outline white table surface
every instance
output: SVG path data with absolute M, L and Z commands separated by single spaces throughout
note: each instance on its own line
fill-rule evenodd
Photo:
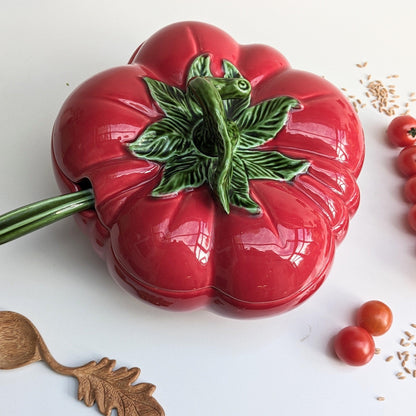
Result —
M 143 370 L 140 379 L 157 385 L 154 395 L 169 416 L 335 415 L 395 415 L 413 410 L 416 379 L 397 380 L 400 362 L 385 363 L 384 357 L 401 349 L 398 342 L 416 316 L 416 235 L 407 228 L 405 218 L 409 206 L 401 197 L 404 180 L 393 167 L 398 150 L 387 145 L 384 132 L 391 119 L 368 106 L 359 113 L 365 131 L 367 155 L 359 181 L 362 204 L 350 224 L 349 232 L 337 251 L 332 269 L 322 288 L 303 305 L 285 315 L 253 320 L 233 320 L 204 310 L 182 313 L 167 312 L 146 304 L 125 293 L 110 278 L 105 268 L 71 218 L 0 247 L 0 310 L 14 310 L 27 316 L 37 325 L 56 360 L 73 367 L 106 356 L 117 360 L 117 366 L 139 367 Z M 363 94 L 359 79 L 365 73 L 384 80 L 387 75 L 397 73 L 401 77 L 394 80 L 403 97 L 416 88 L 415 28 L 416 1 L 350 1 L 297 0 L 239 2 L 222 0 L 198 1 L 82 0 L 60 1 L 2 0 L 0 6 L 0 114 L 1 136 L 0 165 L 0 212 L 58 194 L 50 162 L 50 132 L 57 113 L 66 96 L 83 80 L 104 69 L 126 62 L 137 45 L 162 26 L 181 20 L 199 20 L 214 24 L 229 32 L 239 43 L 266 43 L 285 53 L 293 67 L 317 73 L 353 94 Z M 77 380 L 57 375 L 41 362 L 20 369 L 0 372 L 0 413 L 8 416 L 35 415 L 99 415 L 97 408 L 89 408 L 77 400 Z M 375 340 L 381 351 L 367 366 L 357 368 L 344 365 L 333 357 L 330 340 L 339 329 L 350 324 L 354 309 L 368 299 L 380 299 L 391 305 L 395 318 L 391 331 Z M 354 64 L 369 61 L 364 71 Z M 385 396 L 385 402 L 377 401 L 376 396 Z

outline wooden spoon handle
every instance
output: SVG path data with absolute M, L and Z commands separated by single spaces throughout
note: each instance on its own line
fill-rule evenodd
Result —
M 42 338 L 39 335 L 39 350 L 43 360 L 49 365 L 51 369 L 60 374 L 76 377 L 79 383 L 78 394 L 78 399 L 85 402 L 86 406 L 93 406 L 95 402 L 99 410 L 104 416 L 109 416 L 114 408 L 117 410 L 119 416 L 132 416 L 144 414 L 147 416 L 164 416 L 165 414 L 163 409 L 160 405 L 152 396 L 155 389 L 154 385 L 147 383 L 131 384 L 136 381 L 140 373 L 140 369 L 136 367 L 129 369 L 124 367 L 114 370 L 116 361 L 104 358 L 98 362 L 92 361 L 80 367 L 67 367 L 60 364 L 52 356 Z

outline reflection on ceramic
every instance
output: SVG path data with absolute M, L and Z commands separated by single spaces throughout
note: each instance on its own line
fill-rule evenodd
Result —
M 316 291 L 328 273 L 336 244 L 345 236 L 349 219 L 358 208 L 359 194 L 356 182 L 364 158 L 364 139 L 358 118 L 341 92 L 321 77 L 293 69 L 278 51 L 263 45 L 239 45 L 223 31 L 203 23 L 185 22 L 171 25 L 154 34 L 135 51 L 128 64 L 98 74 L 78 87 L 65 102 L 57 118 L 53 132 L 53 159 L 57 178 L 62 191 L 66 193 L 92 188 L 95 200 L 95 206 L 76 215 L 98 253 L 105 258 L 112 275 L 128 291 L 152 303 L 174 310 L 186 310 L 206 305 L 234 316 L 257 316 L 285 311 L 297 305 Z

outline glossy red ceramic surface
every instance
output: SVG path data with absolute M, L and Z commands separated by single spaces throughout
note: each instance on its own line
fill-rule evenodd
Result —
M 78 215 L 80 222 L 88 233 L 95 248 L 105 259 L 112 274 L 123 287 L 140 298 L 170 309 L 185 310 L 207 305 L 235 316 L 256 316 L 285 311 L 297 305 L 316 291 L 328 273 L 336 245 L 346 234 L 349 219 L 358 207 L 359 197 L 356 179 L 363 161 L 364 145 L 362 130 L 356 114 L 341 92 L 321 77 L 293 69 L 278 51 L 264 45 L 239 45 L 224 32 L 210 25 L 185 21 L 162 29 L 141 45 L 127 64 L 98 74 L 76 89 L 63 105 L 53 130 L 53 157 L 58 180 L 63 193 L 93 185 L 97 208 Z M 234 206 L 227 215 L 206 185 L 184 191 L 173 197 L 156 198 L 149 195 L 160 181 L 164 166 L 134 157 L 126 145 L 136 139 L 148 125 L 164 116 L 153 100 L 142 78 L 146 76 L 183 89 L 190 63 L 200 54 L 210 54 L 213 76 L 222 77 L 222 60 L 229 60 L 252 85 L 252 105 L 282 95 L 294 97 L 301 103 L 300 108 L 292 111 L 286 124 L 276 137 L 265 144 L 262 149 L 279 151 L 290 157 L 307 159 L 311 164 L 308 172 L 289 182 L 254 180 L 250 182 L 250 193 L 263 209 L 261 215 L 252 215 Z

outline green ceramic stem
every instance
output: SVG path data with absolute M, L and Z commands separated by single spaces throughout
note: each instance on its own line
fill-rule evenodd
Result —
M 229 79 L 209 77 L 195 77 L 189 81 L 188 87 L 198 102 L 203 112 L 204 118 L 204 128 L 209 132 L 208 136 L 215 142 L 213 145 L 217 152 L 218 162 L 214 174 L 214 190 L 217 194 L 224 209 L 228 214 L 230 211 L 229 190 L 233 168 L 233 155 L 238 139 L 236 133 L 236 129 L 232 129 L 232 124 L 228 121 L 223 102 L 224 99 L 232 99 L 246 97 L 250 92 L 250 86 L 249 82 L 243 79 Z
M 88 209 L 94 208 L 94 196 L 91 189 L 80 191 L 51 198 L 27 205 L 0 216 L 0 244 L 8 242 L 36 230 L 76 213 Z

